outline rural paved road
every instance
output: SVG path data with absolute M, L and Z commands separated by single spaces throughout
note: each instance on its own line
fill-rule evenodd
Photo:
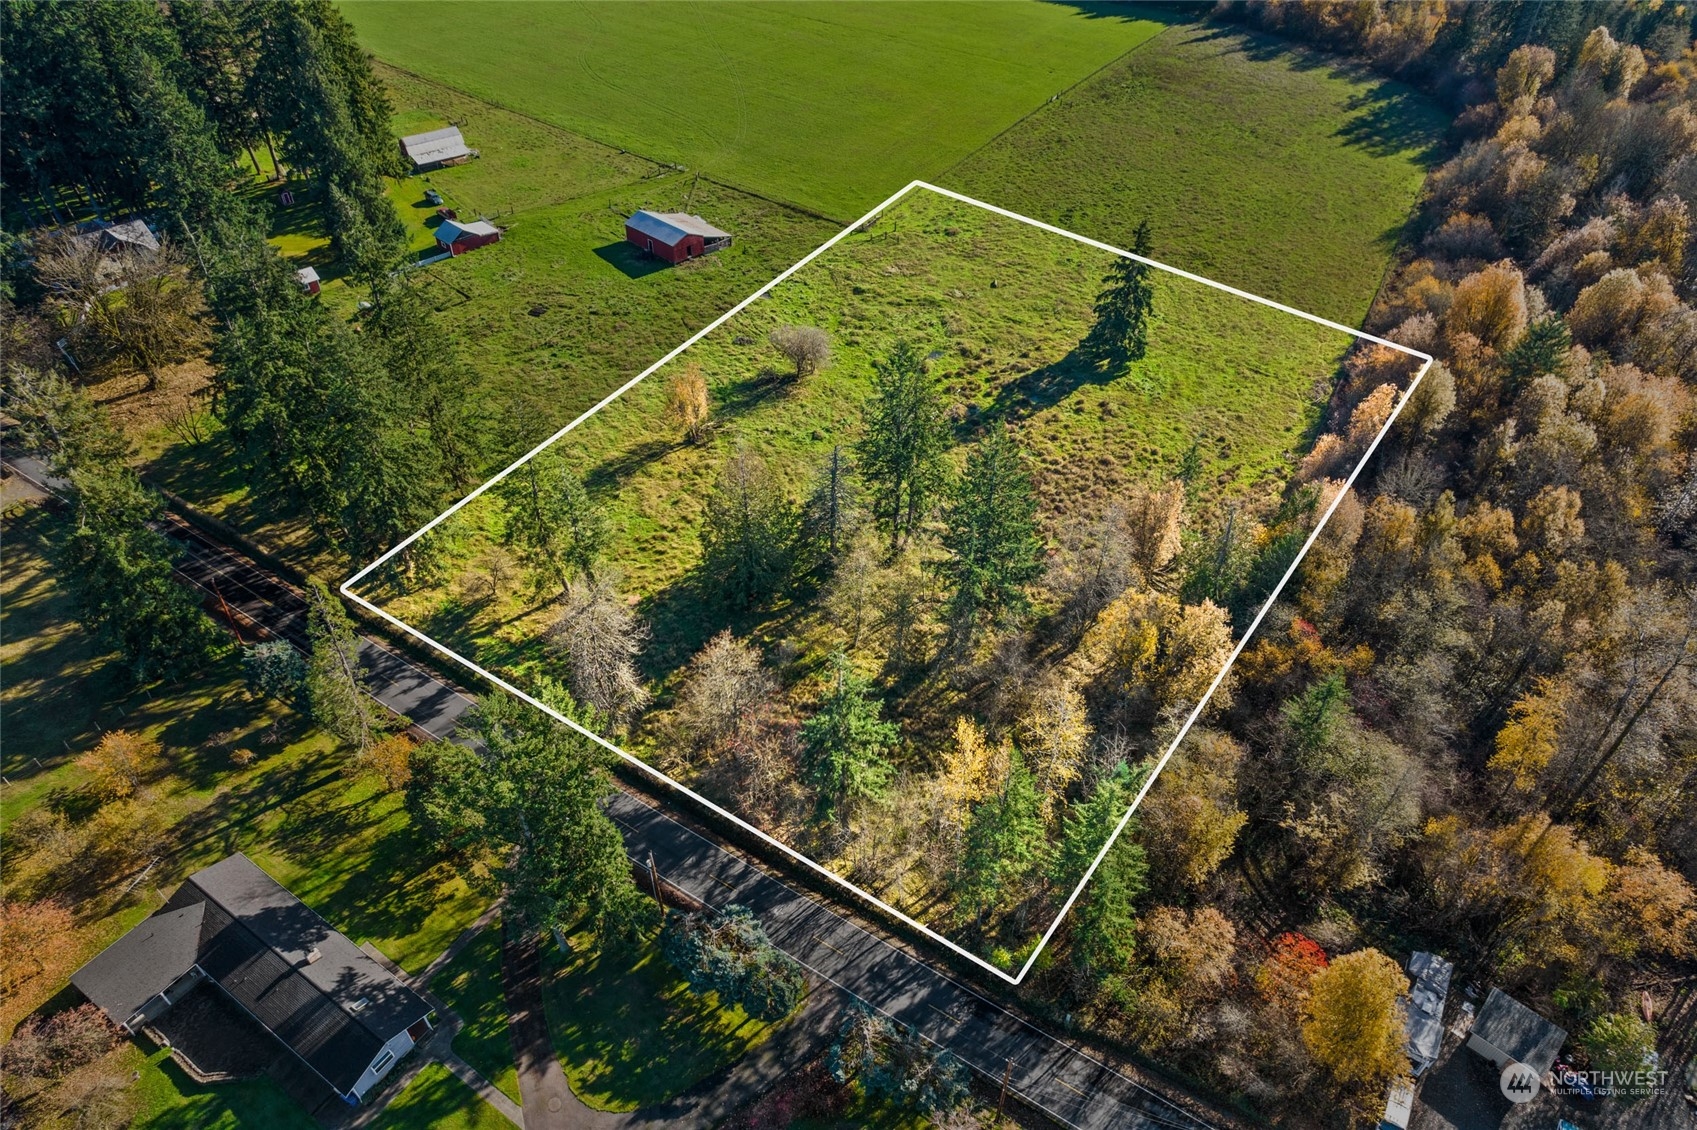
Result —
M 1095 1130 L 1209 1130 L 1212 1126 L 1154 1091 L 1027 1022 L 985 996 L 877 936 L 623 790 L 610 799 L 608 809 L 623 831 L 631 858 L 645 864 L 651 852 L 661 877 L 705 903 L 720 907 L 735 902 L 752 908 L 774 942 L 819 976 L 915 1028 L 999 1085 L 1011 1060 L 1010 1091 L 1065 1124 Z M 236 622 L 301 644 L 305 638 L 305 600 L 299 592 L 262 567 L 172 514 L 162 528 L 187 549 L 178 572 L 209 597 L 214 609 L 228 608 Z M 474 701 L 416 662 L 375 641 L 362 637 L 361 649 L 375 697 L 432 737 L 448 737 Z

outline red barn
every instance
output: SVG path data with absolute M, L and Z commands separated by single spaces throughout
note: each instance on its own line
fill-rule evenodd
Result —
M 435 231 L 436 241 L 440 249 L 456 256 L 483 246 L 501 241 L 501 229 L 485 221 L 463 221 L 443 219 Z
M 732 238 L 730 234 L 707 223 L 701 217 L 684 213 L 661 213 L 639 210 L 626 221 L 626 237 L 628 242 L 673 264 L 718 251 L 730 245 Z

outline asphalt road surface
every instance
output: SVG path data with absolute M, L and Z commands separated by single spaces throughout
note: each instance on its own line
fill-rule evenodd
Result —
M 621 791 L 608 802 L 632 858 L 645 864 L 651 853 L 660 876 L 710 906 L 741 903 L 756 914 L 774 942 L 812 971 L 947 1048 L 997 1086 L 1007 1074 L 1010 1091 L 1065 1124 L 1095 1130 L 1203 1130 L 1212 1126 L 1142 1085 L 1036 1027 L 930 965 L 875 936 L 811 896 L 794 889 L 633 795 Z M 186 548 L 178 574 L 207 597 L 209 607 L 235 625 L 247 643 L 268 635 L 305 645 L 306 605 L 304 595 L 256 563 L 170 513 L 160 528 Z M 362 636 L 361 653 L 374 697 L 431 737 L 448 737 L 474 701 L 420 664 L 374 640 Z M 7 459 L 32 479 L 46 479 L 38 465 Z

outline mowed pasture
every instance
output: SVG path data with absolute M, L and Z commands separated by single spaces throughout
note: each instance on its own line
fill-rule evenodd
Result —
M 940 173 L 1039 106 L 1160 31 L 1159 18 L 1101 18 L 1068 4 L 954 3 L 605 4 L 449 3 L 397 5 L 354 1 L 341 4 L 366 47 L 382 60 L 590 138 L 848 221 L 910 180 Z
M 1347 325 L 1361 325 L 1448 123 L 1438 108 L 1410 88 L 1363 72 L 1285 40 L 1212 25 L 1182 25 L 1168 30 L 949 169 L 935 183 L 1124 248 L 1143 218 L 1154 228 L 1158 259 Z

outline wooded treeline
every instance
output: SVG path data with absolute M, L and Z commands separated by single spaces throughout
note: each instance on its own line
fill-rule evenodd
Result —
M 45 419 L 66 405 L 32 398 L 53 387 L 43 374 L 61 364 L 61 340 L 87 363 L 65 371 L 74 382 L 133 368 L 154 382 L 161 367 L 211 350 L 211 406 L 243 466 L 245 483 L 272 513 L 303 515 L 321 541 L 348 561 L 367 561 L 436 514 L 449 493 L 474 481 L 478 450 L 464 370 L 429 326 L 430 309 L 402 272 L 405 240 L 383 178 L 401 171 L 385 94 L 345 20 L 327 0 L 289 0 L 260 4 L 189 0 L 168 4 L 94 0 L 85 4 L 20 3 L 0 9 L 0 39 L 8 101 L 4 154 L 11 219 L 32 225 L 6 238 L 7 402 L 18 418 Z M 346 272 L 370 297 L 357 321 L 344 320 L 302 291 L 292 266 L 265 241 L 275 194 L 263 190 L 281 166 L 307 178 Z M 145 220 L 162 246 L 105 248 L 77 234 L 76 221 Z M 205 443 L 205 431 L 187 428 L 190 442 Z
M 1658 1045 L 1671 1079 L 1683 1070 L 1639 999 L 1647 991 L 1654 1017 L 1697 972 L 1697 571 L 1697 313 L 1691 209 L 1697 205 L 1697 66 L 1689 11 L 1650 5 L 1235 5 L 1222 13 L 1347 50 L 1469 103 L 1455 125 L 1456 153 L 1434 174 L 1367 329 L 1439 358 L 1237 666 L 1231 706 L 1189 737 L 1141 809 L 1134 838 L 1150 863 L 1132 928 L 1107 965 L 1094 924 L 1074 912 L 1063 952 L 1028 991 L 1078 1007 L 1091 1027 L 1161 1055 L 1277 1117 L 1312 1124 L 1372 1124 L 1391 1078 L 1406 1072 L 1399 999 L 1409 952 L 1426 948 L 1457 962 L 1456 985 L 1503 986 L 1569 1030 L 1568 1059 L 1604 1070 L 1635 1070 Z M 1352 356 L 1328 408 L 1329 423 L 1291 489 L 1330 501 L 1394 397 L 1383 376 L 1391 351 L 1365 347 Z

